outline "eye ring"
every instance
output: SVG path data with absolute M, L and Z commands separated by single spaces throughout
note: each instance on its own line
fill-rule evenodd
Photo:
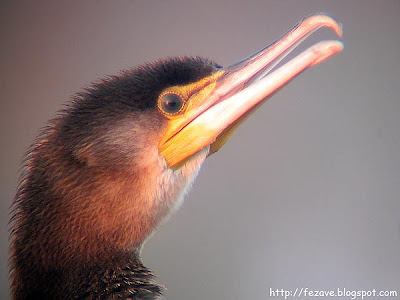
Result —
M 159 97 L 158 106 L 161 112 L 167 115 L 176 115 L 180 113 L 183 109 L 185 105 L 185 101 L 183 99 L 179 94 L 171 92 L 166 92 Z

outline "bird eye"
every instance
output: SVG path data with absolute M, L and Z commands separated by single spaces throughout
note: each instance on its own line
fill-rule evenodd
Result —
M 163 112 L 167 114 L 175 114 L 179 113 L 182 109 L 184 105 L 184 102 L 180 96 L 176 94 L 173 93 L 163 94 L 159 102 L 159 106 L 162 111 Z

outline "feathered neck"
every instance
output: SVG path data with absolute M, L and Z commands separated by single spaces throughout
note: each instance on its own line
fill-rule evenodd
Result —
M 154 298 L 148 297 L 144 299 L 157 299 L 162 291 L 162 287 L 154 283 L 151 272 L 141 264 L 138 251 L 145 240 L 165 217 L 175 210 L 197 173 L 208 152 L 208 148 L 193 156 L 180 170 L 170 170 L 161 158 L 156 147 L 147 146 L 148 150 L 143 157 L 137 156 L 132 164 L 120 169 L 104 168 L 95 159 L 91 144 L 74 151 L 59 142 L 57 122 L 37 141 L 28 155 L 23 178 L 14 203 L 13 236 L 11 251 L 12 281 L 12 290 L 15 299 L 63 299 L 84 298 L 90 294 L 90 299 L 102 299 L 99 295 L 110 295 L 129 292 L 131 296 L 154 293 Z M 115 125 L 114 129 L 119 131 L 118 126 L 128 126 L 124 122 Z M 145 137 L 153 141 L 155 137 Z

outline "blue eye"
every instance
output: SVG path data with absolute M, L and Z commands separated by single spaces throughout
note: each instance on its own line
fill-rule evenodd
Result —
M 176 94 L 172 93 L 168 93 L 161 96 L 159 108 L 166 114 L 175 114 L 179 113 L 182 109 L 184 105 L 184 102 L 180 96 Z

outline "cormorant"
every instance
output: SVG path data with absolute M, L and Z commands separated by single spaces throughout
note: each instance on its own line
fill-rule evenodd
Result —
M 27 154 L 23 173 L 13 206 L 11 254 L 11 292 L 14 299 L 161 299 L 164 288 L 155 282 L 153 275 L 141 262 L 140 253 L 143 243 L 161 221 L 178 207 L 207 156 L 217 151 L 226 141 L 237 125 L 267 98 L 308 67 L 315 65 L 342 50 L 342 43 L 335 41 L 327 41 L 316 44 L 279 68 L 274 66 L 306 37 L 320 27 L 332 28 L 340 37 L 341 27 L 329 16 L 315 15 L 305 19 L 279 40 L 250 57 L 225 69 L 204 58 L 171 58 L 135 68 L 96 83 L 75 97 L 68 105 L 41 133 Z

